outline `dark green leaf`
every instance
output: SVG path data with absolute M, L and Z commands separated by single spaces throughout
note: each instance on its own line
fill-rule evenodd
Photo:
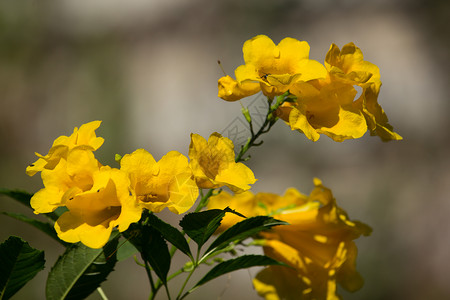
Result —
M 118 233 L 114 232 L 111 240 L 102 249 L 92 249 L 80 243 L 69 247 L 63 255 L 59 257 L 49 274 L 46 287 L 46 298 L 49 300 L 58 299 L 84 299 L 99 287 L 113 269 L 117 261 L 116 254 L 118 239 Z
M 148 237 L 147 242 L 143 250 L 143 258 L 150 263 L 152 268 L 160 279 L 165 285 L 167 282 L 167 275 L 170 268 L 171 258 L 167 245 L 164 239 L 160 233 L 156 230 L 150 227 L 146 227 L 146 231 L 148 232 Z
M 248 218 L 236 224 L 228 229 L 219 236 L 210 246 L 207 251 L 206 250 L 207 255 L 217 250 L 219 250 L 227 246 L 230 242 L 235 241 L 241 241 L 256 234 L 257 233 L 263 230 L 266 230 L 278 225 L 285 225 L 289 224 L 283 221 L 276 220 L 271 217 L 265 216 L 258 216 L 254 217 Z
M 167 275 L 170 268 L 171 258 L 166 242 L 160 233 L 149 224 L 141 224 L 133 223 L 130 227 L 124 234 L 124 235 L 138 250 L 141 254 L 143 259 L 148 262 L 157 275 L 165 285 L 167 282 Z
M 188 244 L 182 233 L 177 229 L 169 224 L 165 223 L 154 214 L 150 214 L 148 218 L 149 223 L 152 227 L 160 232 L 164 238 L 181 251 L 187 255 L 192 258 L 192 255 Z
M 279 265 L 284 265 L 284 264 L 266 256 L 260 255 L 245 255 L 237 258 L 225 261 L 217 265 L 212 269 L 195 285 L 191 291 L 197 287 L 204 284 L 209 281 L 227 273 L 241 269 L 244 269 L 256 266 Z
M 3 214 L 11 217 L 29 224 L 40 230 L 48 235 L 61 244 L 65 246 L 69 245 L 70 244 L 64 242 L 58 237 L 53 225 L 49 223 L 40 221 L 26 216 L 21 214 L 10 213 L 6 212 L 2 212 Z
M 0 189 L 0 194 L 8 196 L 16 200 L 22 204 L 30 208 L 31 208 L 30 201 L 30 200 L 33 195 L 27 192 L 18 190 L 12 190 L 1 188 Z
M 41 270 L 44 268 L 45 261 L 43 252 L 30 247 L 28 243 L 17 237 L 11 236 L 5 242 L 0 245 L 0 299 L 8 299 L 12 296 L 30 280 Z
M 185 215 L 183 219 L 180 221 L 180 225 L 189 237 L 191 237 L 198 245 L 199 250 L 202 245 L 206 242 L 219 226 L 226 212 L 237 213 L 233 210 L 227 207 L 223 210 L 219 209 L 213 209 L 201 212 L 196 212 Z

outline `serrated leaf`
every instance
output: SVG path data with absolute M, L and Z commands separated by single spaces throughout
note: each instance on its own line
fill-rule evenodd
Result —
M 31 209 L 30 200 L 33 195 L 27 192 L 18 190 L 12 190 L 1 188 L 0 189 L 0 194 L 8 196 L 16 200 L 27 207 Z M 55 212 L 43 214 L 48 218 L 53 221 L 56 221 L 62 213 L 58 213 L 58 211 L 55 211 Z
M 49 223 L 40 221 L 26 216 L 21 214 L 12 213 L 6 212 L 2 212 L 2 214 L 9 216 L 15 219 L 26 223 L 40 230 L 45 233 L 64 246 L 70 245 L 60 239 L 59 238 L 55 230 L 53 225 Z
M 150 227 L 146 227 L 146 231 L 148 232 L 148 238 L 146 243 L 143 249 L 143 258 L 148 261 L 150 265 L 164 285 L 168 284 L 167 283 L 167 275 L 170 268 L 171 258 L 166 242 L 160 233 L 156 230 Z
M 266 216 L 258 216 L 254 217 L 248 218 L 234 225 L 222 233 L 210 246 L 206 251 L 206 255 L 208 255 L 227 246 L 230 242 L 237 241 L 241 241 L 256 234 L 257 233 L 263 230 L 266 230 L 278 225 L 287 225 L 288 223 Z
M 189 237 L 191 237 L 198 245 L 198 250 L 205 243 L 216 230 L 219 226 L 226 212 L 237 213 L 228 207 L 223 210 L 219 209 L 213 209 L 201 212 L 196 212 L 185 215 L 183 219 L 180 221 L 180 225 Z
M 28 243 L 17 237 L 12 236 L 0 245 L 0 299 L 8 299 L 12 296 L 39 272 L 44 268 L 45 261 L 44 256 L 44 252 L 30 247 Z
M 124 232 L 124 236 L 134 245 L 141 254 L 142 258 L 149 263 L 152 268 L 165 285 L 167 282 L 167 275 L 170 268 L 171 258 L 166 242 L 160 233 L 149 224 L 143 224 L 133 223 L 127 231 Z
M 279 265 L 284 265 L 284 264 L 264 255 L 244 255 L 237 258 L 228 260 L 221 263 L 217 265 L 208 272 L 191 290 L 192 291 L 199 286 L 204 284 L 207 282 L 227 273 L 241 269 L 244 269 L 256 266 Z
M 112 239 L 101 249 L 92 249 L 80 243 L 69 247 L 63 255 L 59 257 L 49 274 L 46 287 L 46 296 L 47 300 L 74 299 L 84 299 L 99 287 L 113 269 L 117 261 L 116 256 L 117 242 L 118 232 L 112 234 Z
M 148 215 L 148 221 L 151 226 L 158 231 L 159 231 L 162 236 L 173 245 L 181 251 L 187 255 L 192 258 L 192 255 L 188 244 L 184 236 L 179 230 L 167 223 L 166 223 L 153 214 Z

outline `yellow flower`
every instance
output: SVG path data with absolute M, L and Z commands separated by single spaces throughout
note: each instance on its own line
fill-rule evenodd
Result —
M 138 221 L 141 215 L 141 209 L 136 204 L 135 198 L 129 192 L 129 180 L 126 173 L 107 167 L 102 167 L 95 158 L 93 152 L 78 146 L 68 151 L 66 157 L 61 157 L 59 162 L 53 170 L 43 169 L 41 174 L 45 188 L 34 194 L 30 201 L 35 214 L 48 213 L 63 205 L 69 210 L 59 217 L 55 224 L 55 229 L 61 239 L 67 242 L 75 243 L 80 241 L 91 248 L 100 248 L 107 242 L 113 228 L 118 225 L 120 231 L 126 230 L 131 223 Z
M 249 83 L 260 83 L 260 88 L 266 96 L 273 97 L 282 94 L 288 90 L 291 86 L 297 82 L 321 78 L 325 78 L 326 71 L 323 65 L 316 61 L 309 59 L 309 46 L 307 42 L 301 41 L 291 38 L 285 38 L 276 46 L 269 37 L 263 35 L 259 35 L 243 43 L 243 53 L 245 64 L 238 67 L 235 71 L 236 80 L 238 84 L 243 86 Z M 247 94 L 233 88 L 228 88 L 225 94 L 230 99 L 236 100 L 251 94 Z M 256 93 L 256 88 L 251 86 L 252 93 Z M 221 82 L 226 79 L 219 79 L 219 87 Z M 221 98 L 222 93 L 218 92 Z M 230 86 L 229 82 L 226 86 Z
M 278 110 L 278 116 L 290 124 L 291 130 L 297 130 L 304 133 L 310 140 L 317 141 L 322 133 L 339 142 L 344 140 L 362 137 L 369 128 L 371 135 L 379 135 L 383 140 L 396 139 L 402 138 L 392 131 L 392 127 L 387 122 L 387 118 L 377 101 L 378 93 L 381 85 L 379 69 L 376 65 L 363 60 L 363 55 L 360 49 L 350 42 L 340 50 L 336 45 L 332 44 L 326 56 L 325 65 L 327 72 L 326 80 L 314 80 L 307 83 L 303 82 L 296 83 L 290 88 L 290 92 L 298 98 L 296 103 L 285 103 Z M 363 91 L 357 100 L 357 91 L 354 86 L 358 86 Z
M 207 141 L 198 134 L 191 134 L 191 142 L 189 148 L 190 165 L 197 183 L 200 188 L 217 188 L 225 185 L 230 188 L 233 192 L 241 192 L 249 189 L 251 184 L 256 182 L 253 172 L 243 164 L 235 162 L 234 146 L 231 140 L 222 136 L 218 133 L 212 133 Z
M 126 231 L 131 223 L 136 222 L 140 219 L 142 210 L 137 204 L 134 197 L 129 190 L 130 181 L 126 172 L 105 166 L 92 174 L 93 183 L 91 188 L 85 191 L 78 189 L 72 190 L 71 196 L 64 202 L 68 210 L 55 222 L 55 229 L 59 237 L 66 242 L 74 243 L 80 241 L 87 246 L 91 248 L 100 248 L 104 246 L 109 238 L 113 228 L 117 226 L 120 232 Z
M 366 120 L 369 129 L 372 136 L 377 135 L 384 141 L 395 140 L 402 140 L 403 138 L 398 134 L 393 131 L 393 127 L 388 123 L 388 119 L 384 111 L 378 103 L 377 101 L 378 95 L 378 91 L 375 84 L 373 84 L 366 87 L 362 95 L 355 103 L 362 112 Z
M 327 68 L 328 74 L 332 81 L 339 81 L 353 85 L 365 86 L 372 83 L 376 85 L 377 89 L 379 89 L 381 85 L 379 68 L 375 65 L 367 61 L 363 61 L 363 54 L 361 50 L 352 43 L 348 43 L 340 50 L 338 46 L 334 44 L 331 45 L 325 59 L 325 67 Z
M 298 84 L 291 89 L 291 93 L 297 96 L 297 104 L 293 106 L 289 104 L 290 111 L 288 121 L 292 130 L 298 130 L 304 133 L 306 137 L 314 141 L 318 141 L 320 134 L 324 134 L 339 142 L 348 139 L 353 139 L 362 137 L 367 130 L 367 125 L 363 114 L 359 109 L 354 107 L 353 100 L 357 93 L 355 89 L 352 85 L 339 82 L 324 82 L 323 84 L 317 83 L 314 85 L 307 83 Z
M 228 101 L 235 101 L 252 95 L 260 91 L 260 84 L 255 82 L 243 82 L 241 84 L 229 76 L 228 75 L 219 79 L 218 84 L 218 97 Z
M 354 291 L 362 287 L 363 281 L 355 267 L 357 250 L 353 240 L 360 236 L 370 234 L 371 229 L 366 225 L 357 221 L 350 221 L 345 212 L 337 206 L 330 190 L 324 187 L 319 179 L 315 179 L 315 188 L 309 196 L 304 195 L 292 188 L 287 190 L 283 196 L 267 193 L 259 193 L 253 196 L 249 191 L 245 196 L 233 197 L 223 192 L 216 196 L 211 197 L 208 208 L 223 208 L 227 206 L 249 217 L 257 215 L 271 215 L 275 218 L 287 222 L 291 225 L 273 227 L 272 231 L 260 233 L 265 240 L 264 249 L 265 254 L 292 267 L 271 266 L 260 272 L 253 281 L 255 288 L 259 294 L 267 299 L 340 299 L 335 290 L 338 283 L 347 290 Z M 242 219 L 231 215 L 224 218 L 222 231 L 233 225 Z
M 86 191 L 91 189 L 93 184 L 93 174 L 99 170 L 100 166 L 99 162 L 95 158 L 93 152 L 79 148 L 74 148 L 68 152 L 66 158 L 60 158 L 60 162 L 51 170 L 46 169 L 42 170 L 41 175 L 45 188 L 42 189 L 35 193 L 31 199 L 30 203 L 36 214 L 43 213 L 48 213 L 53 211 L 60 206 L 65 206 L 67 199 L 76 193 Z
M 125 155 L 121 160 L 121 169 L 129 174 L 132 192 L 136 195 L 139 205 L 153 212 L 159 212 L 167 207 L 171 211 L 177 214 L 183 213 L 192 207 L 196 200 L 199 194 L 198 189 L 193 178 L 192 171 L 189 166 L 187 158 L 180 153 L 175 151 L 170 152 L 156 162 L 150 153 L 143 149 L 139 149 L 131 154 Z
M 46 169 L 50 170 L 54 169 L 59 162 L 61 158 L 66 158 L 69 151 L 76 147 L 80 147 L 83 149 L 94 151 L 98 149 L 103 143 L 104 139 L 100 137 L 96 137 L 95 131 L 100 125 L 101 121 L 94 121 L 83 125 L 78 129 L 76 126 L 71 136 L 60 136 L 54 141 L 52 146 L 47 155 L 44 156 L 38 153 L 34 153 L 40 158 L 35 162 L 26 168 L 26 173 L 30 176 L 32 176 L 38 172 Z

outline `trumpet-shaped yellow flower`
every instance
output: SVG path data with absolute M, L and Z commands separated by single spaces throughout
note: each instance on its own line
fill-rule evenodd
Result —
M 327 135 L 336 141 L 340 142 L 344 140 L 362 137 L 369 128 L 372 135 L 379 135 L 383 140 L 396 139 L 402 138 L 392 131 L 392 127 L 387 122 L 387 118 L 377 101 L 378 93 L 381 85 L 379 69 L 376 65 L 363 60 L 362 51 L 351 42 L 340 49 L 333 43 L 326 56 L 325 63 L 327 71 L 327 79 L 296 83 L 289 91 L 298 98 L 296 104 L 286 103 L 279 109 L 278 115 L 290 125 L 291 129 L 301 131 L 310 139 L 314 141 L 318 140 L 321 134 Z M 357 91 L 354 86 L 359 86 L 362 92 L 357 100 Z
M 75 188 L 71 191 L 70 196 L 64 203 L 68 209 L 55 223 L 55 229 L 59 237 L 64 241 L 73 243 L 81 241 L 82 243 L 91 248 L 101 248 L 106 244 L 114 227 L 118 226 L 119 231 L 123 232 L 127 229 L 131 223 L 136 222 L 140 219 L 142 209 L 137 205 L 134 195 L 130 194 L 129 188 L 130 182 L 127 173 L 117 169 L 113 169 L 108 166 L 104 166 L 92 174 L 93 183 L 91 188 L 85 191 Z
M 36 214 L 43 213 L 48 213 L 53 211 L 60 206 L 65 206 L 67 199 L 71 197 L 74 193 L 82 192 L 91 189 L 93 182 L 93 174 L 99 170 L 100 164 L 95 158 L 92 151 L 86 150 L 79 148 L 74 148 L 68 152 L 66 158 L 61 158 L 59 163 L 51 170 L 45 169 L 40 173 L 45 187 L 33 195 L 30 202 L 31 206 Z
M 262 90 L 264 94 L 272 98 L 285 92 L 294 84 L 301 81 L 307 81 L 320 78 L 325 78 L 326 71 L 323 65 L 316 61 L 309 59 L 309 52 L 310 48 L 307 42 L 298 40 L 291 38 L 285 38 L 276 46 L 269 37 L 264 35 L 259 35 L 243 43 L 243 55 L 245 64 L 238 67 L 235 71 L 236 80 L 239 85 L 243 86 L 248 83 L 259 83 L 259 90 Z M 243 93 L 240 89 L 230 88 L 229 79 L 219 79 L 219 88 L 221 82 L 228 81 L 226 94 L 219 90 L 219 96 L 227 100 L 231 99 L 236 100 L 249 95 L 253 94 L 257 91 L 255 87 L 251 85 L 251 93 Z M 222 97 L 224 94 L 227 98 Z
M 77 147 L 87 150 L 95 151 L 104 143 L 104 139 L 96 136 L 95 131 L 100 125 L 102 121 L 92 121 L 92 122 L 84 124 L 79 128 L 75 127 L 74 132 L 69 137 L 65 136 L 60 136 L 54 141 L 52 146 L 47 155 L 44 156 L 38 153 L 34 153 L 40 158 L 35 162 L 26 168 L 26 172 L 30 177 L 37 173 L 46 169 L 51 170 L 55 168 L 62 158 L 66 158 L 69 151 Z
M 44 169 L 41 174 L 45 188 L 35 193 L 31 199 L 31 205 L 35 213 L 49 213 L 61 206 L 65 206 L 68 210 L 55 222 L 55 229 L 61 239 L 67 242 L 75 243 L 80 241 L 91 248 L 100 248 L 107 242 L 113 228 L 118 225 L 120 231 L 126 230 L 131 223 L 138 221 L 141 215 L 141 209 L 137 205 L 135 199 L 129 192 L 129 180 L 126 173 L 107 167 L 102 167 L 95 158 L 92 151 L 76 147 L 68 151 L 67 155 L 61 158 L 53 170 Z
M 121 169 L 129 174 L 132 192 L 136 195 L 139 205 L 153 212 L 159 212 L 167 207 L 171 211 L 178 214 L 183 213 L 192 207 L 196 200 L 199 194 L 197 185 L 195 183 L 187 158 L 180 153 L 172 150 L 157 162 L 150 153 L 143 149 L 139 149 L 131 154 L 125 155 L 121 160 Z
M 210 198 L 209 208 L 223 208 L 227 206 L 241 213 L 240 205 L 243 203 L 242 210 L 247 217 L 257 215 L 271 215 L 275 218 L 288 222 L 290 225 L 274 227 L 272 231 L 260 233 L 265 240 L 264 249 L 265 254 L 292 267 L 271 266 L 260 272 L 253 281 L 255 288 L 259 294 L 267 299 L 339 299 L 336 290 L 337 283 L 349 291 L 355 291 L 362 286 L 363 280 L 356 270 L 355 265 L 357 250 L 353 240 L 360 236 L 370 234 L 371 229 L 366 225 L 357 221 L 350 221 L 345 212 L 337 206 L 330 190 L 324 187 L 319 179 L 315 179 L 315 188 L 309 196 L 304 195 L 293 189 L 288 189 L 283 196 L 265 193 L 260 193 L 253 196 L 249 194 L 244 197 L 232 197 L 223 192 Z M 226 220 L 226 216 L 223 223 L 223 230 L 237 222 L 237 218 Z
M 338 81 L 354 85 L 365 86 L 368 84 L 375 84 L 378 90 L 381 85 L 379 68 L 375 65 L 367 61 L 364 61 L 362 51 L 352 43 L 348 43 L 342 47 L 341 51 L 338 46 L 334 44 L 331 45 L 325 59 L 325 67 L 326 67 L 331 81 Z
M 193 171 L 194 176 L 198 186 L 202 188 L 215 188 L 223 186 L 228 186 L 233 192 L 242 192 L 249 189 L 251 184 L 256 182 L 253 172 L 248 167 L 241 163 L 236 163 L 235 160 L 234 146 L 231 140 L 222 136 L 218 133 L 212 133 L 207 141 L 198 134 L 191 134 L 191 142 L 189 148 L 190 165 Z
M 298 130 L 304 133 L 310 139 L 314 141 L 318 141 L 320 134 L 324 134 L 339 142 L 348 139 L 353 139 L 362 137 L 367 130 L 367 125 L 363 114 L 358 108 L 354 107 L 353 100 L 357 93 L 353 86 L 339 82 L 323 83 L 323 85 L 317 84 L 318 88 L 311 84 L 305 83 L 299 84 L 292 88 L 291 92 L 297 96 L 297 105 L 293 106 L 289 104 L 290 112 L 286 121 L 288 121 L 292 130 Z

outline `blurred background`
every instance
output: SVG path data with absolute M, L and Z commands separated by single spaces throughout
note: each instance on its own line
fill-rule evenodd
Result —
M 367 282 L 362 289 L 352 295 L 343 291 L 344 299 L 450 299 L 450 197 L 449 117 L 449 32 L 450 2 L 443 0 L 377 1 L 337 0 L 247 0 L 210 1 L 202 0 L 150 0 L 1 1 L 0 9 L 0 187 L 35 192 L 43 186 L 39 175 L 31 178 L 25 174 L 25 167 L 36 160 L 34 152 L 46 154 L 54 139 L 61 135 L 70 135 L 74 127 L 93 120 L 104 121 L 97 134 L 105 138 L 105 143 L 95 154 L 103 164 L 115 165 L 114 154 L 130 153 L 138 148 L 145 148 L 157 159 L 172 149 L 187 155 L 191 131 L 206 137 L 214 131 L 223 132 L 240 114 L 241 104 L 225 102 L 217 97 L 217 79 L 223 75 L 216 61 L 220 59 L 226 72 L 233 76 L 234 69 L 242 63 L 242 43 L 257 34 L 266 34 L 277 43 L 286 36 L 307 41 L 311 47 L 310 58 L 322 62 L 332 42 L 340 46 L 352 41 L 363 51 L 365 59 L 379 66 L 383 83 L 379 100 L 396 132 L 404 137 L 403 141 L 386 143 L 367 134 L 361 139 L 337 143 L 324 136 L 315 144 L 280 121 L 264 139 L 264 146 L 250 150 L 252 158 L 248 163 L 259 180 L 254 186 L 253 191 L 282 193 L 289 187 L 295 187 L 307 195 L 313 188 L 312 177 L 320 177 L 352 219 L 362 220 L 374 229 L 372 236 L 356 240 L 359 250 L 358 269 Z M 45 271 L 38 274 L 14 299 L 44 299 L 46 274 L 63 250 L 61 246 L 30 226 L 0 214 L 0 241 L 15 234 L 29 242 L 32 247 L 45 250 L 47 262 Z M 102 286 L 110 299 L 147 299 L 149 288 L 145 272 L 130 259 L 117 265 L 116 270 Z M 250 284 L 258 269 L 254 268 L 224 276 L 196 291 L 190 299 L 259 299 Z M 29 210 L 8 198 L 0 196 L 0 210 L 33 215 Z M 176 224 L 180 217 L 164 213 L 161 217 Z M 97 293 L 88 299 L 101 299 Z M 242 102 L 250 106 L 252 98 Z M 162 291 L 159 299 L 166 299 Z

